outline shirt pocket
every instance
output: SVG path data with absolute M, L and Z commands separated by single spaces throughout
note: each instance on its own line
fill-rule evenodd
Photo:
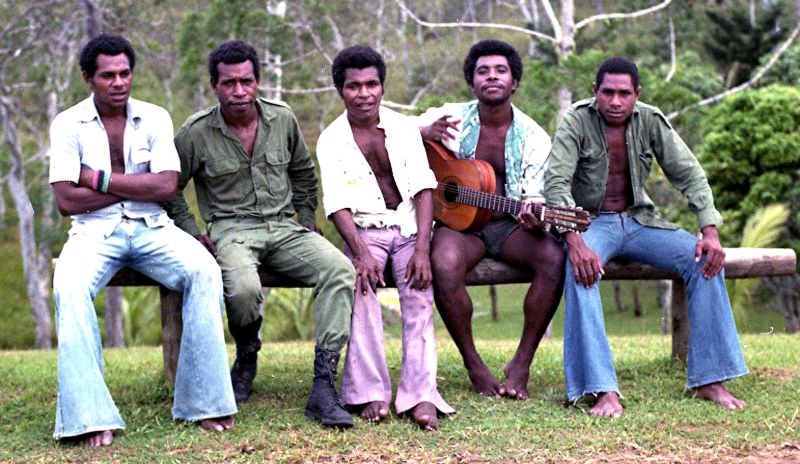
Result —
M 641 182 L 644 182 L 649 176 L 651 172 L 654 156 L 652 150 L 645 150 L 640 152 L 638 156 L 638 166 L 637 166 L 640 176 Z
M 150 167 L 153 155 L 149 144 L 145 140 L 143 142 L 132 145 L 131 150 L 131 167 L 133 173 L 143 173 L 150 172 Z
M 267 188 L 270 194 L 275 197 L 282 197 L 286 195 L 289 190 L 290 183 L 288 172 L 291 159 L 291 154 L 288 150 L 285 143 L 269 143 L 265 153 L 266 167 L 266 178 Z
M 595 145 L 591 145 L 586 147 L 582 147 L 577 167 L 574 178 L 574 183 L 578 185 L 591 187 L 600 184 L 604 187 L 607 177 L 607 158 L 604 148 Z
M 230 157 L 208 157 L 205 162 L 203 179 L 207 185 L 207 191 L 221 203 L 226 203 L 239 204 L 242 200 L 241 186 L 239 183 L 239 177 L 237 174 L 239 170 L 239 162 L 236 158 Z

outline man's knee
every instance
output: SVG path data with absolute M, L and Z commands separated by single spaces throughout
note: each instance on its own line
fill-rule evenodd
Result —
M 259 316 L 259 309 L 263 301 L 263 292 L 258 275 L 255 272 L 253 276 L 247 276 L 239 274 L 232 276 L 226 276 L 225 281 L 225 297 L 226 311 L 231 325 L 238 326 L 244 326 L 254 321 Z
M 349 287 L 354 287 L 355 279 L 355 269 L 350 259 L 346 257 L 343 253 L 331 244 L 327 244 L 324 259 L 320 269 L 321 275 L 321 280 L 341 282 Z

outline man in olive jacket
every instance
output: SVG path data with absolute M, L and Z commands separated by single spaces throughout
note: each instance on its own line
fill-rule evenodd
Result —
M 723 221 L 714 206 L 712 193 L 703 170 L 692 153 L 657 108 L 638 102 L 641 89 L 636 65 L 623 58 L 611 58 L 600 66 L 593 86 L 595 98 L 574 103 L 556 132 L 545 182 L 545 196 L 548 204 L 580 206 L 595 215 L 590 228 L 583 235 L 573 232 L 564 233 L 568 255 L 565 280 L 564 368 L 568 399 L 574 402 L 589 394 L 598 398 L 589 414 L 604 417 L 622 416 L 619 387 L 605 330 L 599 285 L 605 263 L 618 257 L 672 270 L 681 275 L 687 285 L 690 329 L 687 388 L 697 397 L 709 400 L 729 409 L 741 409 L 746 405 L 725 389 L 723 382 L 747 373 L 738 339 L 724 280 L 724 253 L 715 227 Z M 661 218 L 644 188 L 654 160 L 658 162 L 669 181 L 687 198 L 690 209 L 695 212 L 702 235 L 700 239 Z
M 210 83 L 219 101 L 218 105 L 189 117 L 176 135 L 175 142 L 181 161 L 179 193 L 167 210 L 179 227 L 196 237 L 216 257 L 221 269 L 229 328 L 236 344 L 236 360 L 230 373 L 237 403 L 249 400 L 260 347 L 259 331 L 262 320 L 259 310 L 264 298 L 257 269 L 260 265 L 314 287 L 314 319 L 316 334 L 316 352 L 312 392 L 306 408 L 306 415 L 331 426 L 352 427 L 352 418 L 341 406 L 334 386 L 340 351 L 348 341 L 355 275 L 352 264 L 341 252 L 316 232 L 317 180 L 314 166 L 294 115 L 287 105 L 257 97 L 260 62 L 253 47 L 241 41 L 228 41 L 216 48 L 209 56 Z M 201 215 L 207 226 L 207 235 L 202 234 L 183 196 L 183 189 L 193 177 Z

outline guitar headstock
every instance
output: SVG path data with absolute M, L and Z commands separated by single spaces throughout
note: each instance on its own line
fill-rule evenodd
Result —
M 573 207 L 544 205 L 541 217 L 542 221 L 570 231 L 581 232 L 586 231 L 591 223 L 591 217 L 588 212 L 579 207 Z

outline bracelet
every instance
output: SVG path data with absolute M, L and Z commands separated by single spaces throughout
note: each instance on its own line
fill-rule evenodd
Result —
M 100 189 L 101 193 L 106 193 L 108 192 L 108 188 L 110 184 L 111 174 L 111 172 L 105 173 L 107 172 L 102 171 L 103 173 L 102 185 Z
M 93 174 L 93 176 L 91 184 L 91 188 L 96 191 L 99 190 L 99 180 L 103 172 L 102 170 L 95 170 Z

